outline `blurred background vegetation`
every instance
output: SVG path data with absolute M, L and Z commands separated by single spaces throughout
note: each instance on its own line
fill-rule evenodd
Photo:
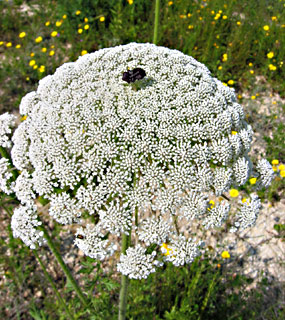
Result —
M 285 98 L 284 67 L 283 62 L 285 54 L 285 19 L 284 0 L 175 0 L 161 2 L 158 45 L 180 50 L 205 64 L 217 78 L 235 89 L 240 102 L 249 104 L 247 119 L 254 129 L 263 132 L 265 144 L 264 156 L 270 161 L 278 158 L 280 163 L 285 163 L 284 126 L 284 105 L 281 100 Z M 62 0 L 58 1 L 38 0 L 25 1 L 19 0 L 1 0 L 0 5 L 1 14 L 0 21 L 0 113 L 17 110 L 22 97 L 29 92 L 35 90 L 40 79 L 54 72 L 57 67 L 68 61 L 74 61 L 80 56 L 99 49 L 134 42 L 152 42 L 155 1 L 141 0 Z M 284 284 L 270 284 L 264 275 L 253 290 L 248 289 L 253 280 L 236 272 L 240 262 L 234 259 L 225 260 L 215 254 L 213 249 L 208 256 L 196 260 L 192 265 L 181 268 L 174 268 L 170 265 L 143 281 L 131 281 L 129 290 L 128 319 L 166 319 L 171 320 L 200 319 L 285 319 Z M 1 276 L 0 319 L 70 319 L 56 299 L 32 251 L 24 246 L 20 240 L 13 238 L 10 226 L 10 216 L 3 214 L 1 218 L 0 256 Z M 67 233 L 63 227 L 50 224 L 50 231 L 54 239 L 59 239 L 57 245 L 88 296 L 92 301 L 94 312 L 90 314 L 82 307 L 52 257 L 44 247 L 39 252 L 75 319 L 117 319 L 118 279 L 113 265 L 105 265 L 86 257 L 78 257 L 76 249 L 72 248 L 73 236 Z M 284 179 L 278 178 L 268 190 L 258 193 L 262 199 L 268 198 L 273 204 L 280 200 L 280 194 L 284 188 Z M 270 94 L 269 107 L 273 110 L 267 117 L 259 117 L 256 109 L 263 104 L 262 96 L 264 92 Z M 11 210 L 10 202 L 0 193 L 1 207 Z M 277 233 L 284 239 L 284 225 L 276 224 Z M 244 186 L 245 192 L 251 186 Z

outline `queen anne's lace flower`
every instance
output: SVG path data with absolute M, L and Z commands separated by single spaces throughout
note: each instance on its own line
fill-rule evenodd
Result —
M 38 230 L 35 228 L 39 226 L 43 223 L 37 220 L 37 210 L 36 206 L 29 207 L 27 206 L 20 206 L 14 210 L 14 214 L 13 214 L 11 222 L 11 226 L 13 231 L 13 235 L 15 238 L 19 238 L 28 246 L 32 249 L 36 249 L 36 244 L 41 245 L 45 242 L 44 235 L 43 231 Z
M 214 227 L 221 227 L 222 223 L 228 218 L 228 216 L 230 209 L 230 204 L 224 201 L 223 201 L 215 207 L 209 210 L 209 214 L 208 214 L 203 222 L 203 224 L 207 230 L 208 229 Z
M 111 256 L 117 248 L 115 244 L 110 243 L 109 239 L 104 239 L 104 235 L 101 230 L 102 230 L 101 224 L 93 225 L 88 224 L 85 228 L 79 228 L 76 233 L 76 238 L 74 242 L 84 254 L 90 257 L 95 259 L 102 260 L 109 256 Z
M 126 254 L 121 254 L 120 261 L 117 266 L 118 271 L 132 279 L 146 279 L 151 273 L 155 272 L 155 264 L 156 266 L 155 260 L 156 252 L 154 251 L 150 254 L 146 254 L 146 249 L 141 246 L 140 244 L 135 247 L 131 248 L 131 247 L 126 250 Z
M 12 146 L 11 141 L 9 137 L 10 136 L 12 132 L 12 128 L 15 126 L 15 122 L 16 118 L 14 115 L 7 113 L 3 113 L 5 114 L 0 115 L 0 147 L 9 148 Z
M 35 198 L 36 196 L 34 191 L 33 190 L 33 185 L 32 180 L 27 170 L 24 170 L 19 176 L 16 181 L 16 183 L 14 187 L 14 191 L 17 197 L 21 202 L 23 204 L 25 204 L 29 206 L 32 206 Z
M 268 188 L 272 181 L 275 175 L 274 171 L 270 163 L 265 159 L 260 159 L 262 160 L 259 160 L 256 167 L 256 171 L 260 174 L 257 186 L 257 188 L 261 188 L 263 187 Z
M 140 240 L 146 243 L 146 245 L 156 244 L 160 245 L 165 242 L 169 235 L 171 234 L 172 230 L 172 226 L 166 221 L 161 217 L 159 219 L 149 218 L 143 221 L 140 226 L 139 229 L 138 233 L 139 237 Z
M 194 240 L 190 239 L 191 238 L 187 239 L 183 236 L 181 235 L 178 237 L 174 237 L 171 241 L 170 245 L 166 247 L 168 248 L 168 249 L 165 255 L 165 261 L 169 261 L 173 263 L 173 265 L 177 266 L 183 266 L 183 265 L 192 263 L 195 258 L 200 255 L 200 252 L 199 247 L 203 247 L 203 242 L 201 242 L 195 243 Z M 164 247 L 162 247 L 162 251 L 164 254 L 165 250 Z
M 0 190 L 9 195 L 9 194 L 13 193 L 14 184 L 15 183 L 10 180 L 13 176 L 11 172 L 9 160 L 5 158 L 1 158 L 0 161 Z
M 195 243 L 180 234 L 182 230 L 189 230 L 188 226 L 182 227 L 178 224 L 200 218 L 206 227 L 219 226 L 227 217 L 230 205 L 223 203 L 208 212 L 209 195 L 219 196 L 228 191 L 232 184 L 243 185 L 249 176 L 252 168 L 248 155 L 252 139 L 252 128 L 245 122 L 242 108 L 237 102 L 233 89 L 226 87 L 218 80 L 212 77 L 208 69 L 196 60 L 177 51 L 149 44 L 132 44 L 104 49 L 80 57 L 76 62 L 66 63 L 57 69 L 55 73 L 40 80 L 37 90 L 25 96 L 20 104 L 20 113 L 25 117 L 13 134 L 11 155 L 14 166 L 22 172 L 16 181 L 15 191 L 22 202 L 31 206 L 35 197 L 41 196 L 50 201 L 49 214 L 61 224 L 81 223 L 80 216 L 94 215 L 100 224 L 79 231 L 83 235 L 74 241 L 85 254 L 95 258 L 102 259 L 110 254 L 112 246 L 107 239 L 110 232 L 112 237 L 130 233 L 137 246 L 128 249 L 126 255 L 122 255 L 118 269 L 133 278 L 143 278 L 154 271 L 154 255 L 145 255 L 145 245 L 158 245 L 172 238 L 174 231 L 180 235 L 176 240 L 169 240 L 175 254 L 168 258 L 176 265 L 190 263 L 199 252 Z M 147 75 L 134 83 L 126 83 L 122 78 L 123 72 L 141 67 Z M 0 185 L 8 188 L 10 176 L 3 159 L 0 165 Z M 7 147 L 11 146 L 5 137 L 11 135 L 10 124 L 1 125 L 0 139 Z M 269 171 L 263 170 L 264 165 L 258 165 L 261 180 L 267 187 L 271 176 Z M 29 210 L 21 210 L 26 215 L 30 219 Z M 259 207 L 252 205 L 252 213 Z
M 257 195 L 253 194 L 251 197 L 251 199 L 247 199 L 247 201 L 243 203 L 241 203 L 241 205 L 237 214 L 235 217 L 236 220 L 233 227 L 232 227 L 230 231 L 234 232 L 238 230 L 242 231 L 243 230 L 254 225 L 255 224 L 258 217 L 259 212 L 261 208 L 261 202 Z

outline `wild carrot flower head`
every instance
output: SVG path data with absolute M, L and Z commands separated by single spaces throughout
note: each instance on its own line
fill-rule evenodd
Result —
M 115 250 L 108 236 L 115 237 L 131 233 L 136 246 L 130 248 L 122 255 L 117 269 L 132 278 L 145 278 L 166 260 L 177 266 L 192 262 L 200 252 L 201 241 L 190 238 L 184 227 L 196 220 L 207 228 L 218 227 L 229 217 L 230 203 L 224 200 L 211 208 L 209 201 L 246 182 L 252 171 L 252 164 L 248 156 L 252 139 L 252 128 L 245 121 L 242 107 L 237 102 L 234 91 L 211 76 L 210 71 L 202 64 L 178 51 L 149 44 L 132 44 L 104 49 L 80 57 L 76 62 L 66 63 L 57 69 L 55 73 L 40 80 L 37 90 L 26 95 L 21 101 L 20 114 L 28 117 L 16 129 L 13 136 L 12 160 L 15 167 L 22 172 L 16 181 L 17 191 L 23 206 L 31 205 L 39 194 L 50 201 L 49 213 L 58 222 L 64 224 L 78 223 L 82 226 L 75 242 L 85 254 L 100 259 L 108 256 Z M 244 228 L 253 224 L 259 211 L 258 201 L 254 198 L 249 205 L 243 204 L 234 226 Z M 137 68 L 143 69 L 146 75 L 141 79 L 128 83 L 122 79 L 124 73 Z M 83 213 L 96 216 L 98 224 L 84 228 Z M 259 171 L 265 184 L 269 181 L 266 173 L 267 165 L 261 165 Z M 160 249 L 163 243 L 167 243 L 172 253 L 164 256 Z

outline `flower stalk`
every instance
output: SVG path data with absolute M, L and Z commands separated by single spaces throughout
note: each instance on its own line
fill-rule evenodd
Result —
M 61 306 L 63 306 L 69 319 L 74 319 L 74 318 L 70 312 L 65 302 L 61 296 L 55 285 L 53 280 L 49 274 L 48 273 L 44 264 L 42 260 L 38 254 L 36 250 L 32 250 L 36 258 L 41 266 L 45 276 L 49 282 L 51 286 L 54 291 L 57 298 Z
M 128 283 L 129 281 L 127 276 L 122 274 L 121 279 L 121 285 L 119 299 L 119 311 L 118 320 L 125 320 L 126 316 L 127 297 L 127 293 Z M 129 245 L 130 235 L 123 234 L 122 239 L 122 251 L 121 249 L 122 254 L 126 254 L 126 251 Z
M 47 240 L 47 243 L 50 249 L 54 255 L 57 261 L 61 267 L 67 278 L 71 284 L 74 289 L 80 300 L 84 305 L 86 307 L 88 307 L 89 303 L 87 299 L 78 285 L 76 281 L 72 275 L 68 267 L 63 260 L 61 256 L 53 242 L 47 231 L 44 227 L 43 225 L 42 225 L 38 227 L 39 229 L 40 230 L 44 232 L 45 239 Z
M 156 44 L 157 44 L 158 40 L 158 32 L 159 16 L 160 4 L 160 0 L 156 0 L 155 7 L 155 17 L 154 30 L 153 43 Z

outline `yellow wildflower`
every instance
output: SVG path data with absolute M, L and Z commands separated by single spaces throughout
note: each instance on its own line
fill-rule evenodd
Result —
M 221 253 L 221 257 L 224 259 L 229 259 L 231 257 L 228 251 L 224 251 Z
M 285 176 L 285 170 L 281 170 L 280 173 L 280 175 L 283 179 Z
M 61 17 L 64 19 L 68 18 L 67 17 L 67 15 L 65 14 Z
M 39 70 L 41 73 L 45 72 L 45 66 L 43 65 L 41 65 L 39 69 Z
M 240 26 L 241 24 L 241 22 L 239 21 L 237 21 L 237 25 Z
M 129 5 L 132 5 L 133 4 L 133 0 L 128 0 Z
M 169 1 L 168 4 L 169 6 L 173 5 L 173 1 Z
M 31 60 L 29 63 L 29 66 L 33 66 L 37 63 L 36 62 L 35 60 Z
M 214 18 L 214 20 L 218 20 L 219 19 L 221 15 L 220 15 L 218 12 Z
M 194 28 L 194 26 L 192 25 L 188 25 L 188 29 L 190 29 L 190 30 Z
M 278 167 L 279 170 L 281 171 L 285 170 L 285 165 L 284 164 L 280 164 Z
M 89 25 L 88 24 L 84 26 L 84 29 L 87 30 L 89 29 Z
M 192 15 L 191 13 L 188 13 L 187 16 L 188 17 L 190 18 Z
M 273 159 L 271 163 L 273 164 L 271 165 L 278 165 L 279 164 L 279 160 L 277 159 Z
M 238 99 L 242 99 L 242 95 L 239 94 L 237 97 Z
M 223 15 L 222 19 L 225 20 L 228 18 L 226 15 Z
M 47 50 L 47 49 L 48 48 L 44 47 L 40 50 L 45 53 Z
M 85 24 L 86 23 L 89 21 L 87 17 L 85 17 L 84 20 Z
M 218 70 L 222 70 L 222 68 L 224 67 L 220 66 L 219 65 Z
M 62 21 L 56 21 L 56 27 L 60 27 L 62 25 Z
M 236 135 L 238 133 L 235 131 L 231 131 L 232 136 L 233 135 Z
M 270 69 L 268 70 L 274 71 L 278 68 L 272 64 L 269 64 L 268 68 Z
M 31 79 L 28 77 L 26 77 L 26 81 L 29 81 Z
M 99 22 L 104 22 L 105 21 L 105 17 L 103 16 L 101 16 L 99 20 L 101 21 Z
M 82 50 L 81 53 L 82 56 L 88 53 L 87 50 Z
M 253 63 L 251 62 L 248 64 L 251 68 L 253 65 Z
M 251 69 L 249 72 L 252 74 L 254 74 L 254 70 Z
M 50 56 L 53 56 L 55 53 L 54 49 L 53 51 L 52 49 L 49 53 Z
M 228 86 L 227 83 L 223 82 L 221 83 L 225 86 Z
M 0 46 L 1 46 L 5 43 L 3 41 L 0 41 Z
M 21 117 L 21 121 L 25 121 L 27 119 L 27 115 L 25 115 Z M 26 81 L 28 77 L 29 80 L 29 78 L 28 76 L 26 79 Z
M 6 45 L 6 47 L 11 47 L 12 46 L 12 42 L 8 42 Z
M 214 9 L 213 11 L 212 9 L 211 14 L 214 15 L 215 13 Z
M 33 53 L 32 51 L 30 54 L 31 57 L 34 57 L 35 55 L 34 51 Z
M 45 24 L 45 26 L 49 26 L 50 25 L 50 21 L 47 21 Z
M 23 38 L 27 35 L 26 34 L 25 32 L 21 32 L 19 35 L 19 38 Z
M 255 94 L 254 96 L 253 94 L 251 97 L 252 100 L 255 100 L 256 98 Z
M 244 203 L 248 200 L 246 198 L 242 198 L 241 202 L 242 200 L 242 203 Z
M 36 38 L 35 41 L 37 43 L 39 43 L 44 39 L 40 36 Z
M 225 54 L 223 54 L 222 59 L 223 62 L 226 62 L 228 60 L 228 56 L 225 52 Z
M 278 169 L 277 167 L 273 165 L 272 168 L 275 173 Z
M 78 9 L 75 13 L 76 15 L 80 15 L 81 11 L 79 10 Z
M 50 48 L 54 48 L 56 46 L 52 45 L 51 44 Z
M 80 29 L 79 27 L 78 32 L 80 35 L 83 31 L 83 29 L 81 28 Z
M 51 34 L 51 37 L 56 37 L 57 35 L 57 31 L 53 31 Z
M 272 51 L 267 54 L 268 59 L 272 59 L 274 56 L 274 51 L 273 53 Z
M 270 29 L 268 25 L 264 25 L 263 28 L 266 32 L 267 31 Z
M 272 21 L 277 21 L 277 17 L 276 16 L 272 16 Z
M 34 69 L 36 70 L 38 67 L 38 65 L 34 65 L 33 68 Z
M 237 197 L 239 195 L 239 191 L 236 189 L 231 189 L 229 192 L 230 196 L 233 197 Z
M 228 83 L 229 85 L 233 85 L 234 84 L 234 80 L 229 80 Z
M 18 44 L 14 47 L 17 49 L 21 48 L 21 46 L 22 45 Z
M 163 255 L 167 256 L 173 253 L 173 250 L 169 247 L 168 246 L 166 243 L 163 243 L 161 247 L 160 247 L 163 254 Z
M 255 183 L 256 185 L 257 178 L 253 178 L 255 177 L 249 179 L 250 184 L 254 185 Z

